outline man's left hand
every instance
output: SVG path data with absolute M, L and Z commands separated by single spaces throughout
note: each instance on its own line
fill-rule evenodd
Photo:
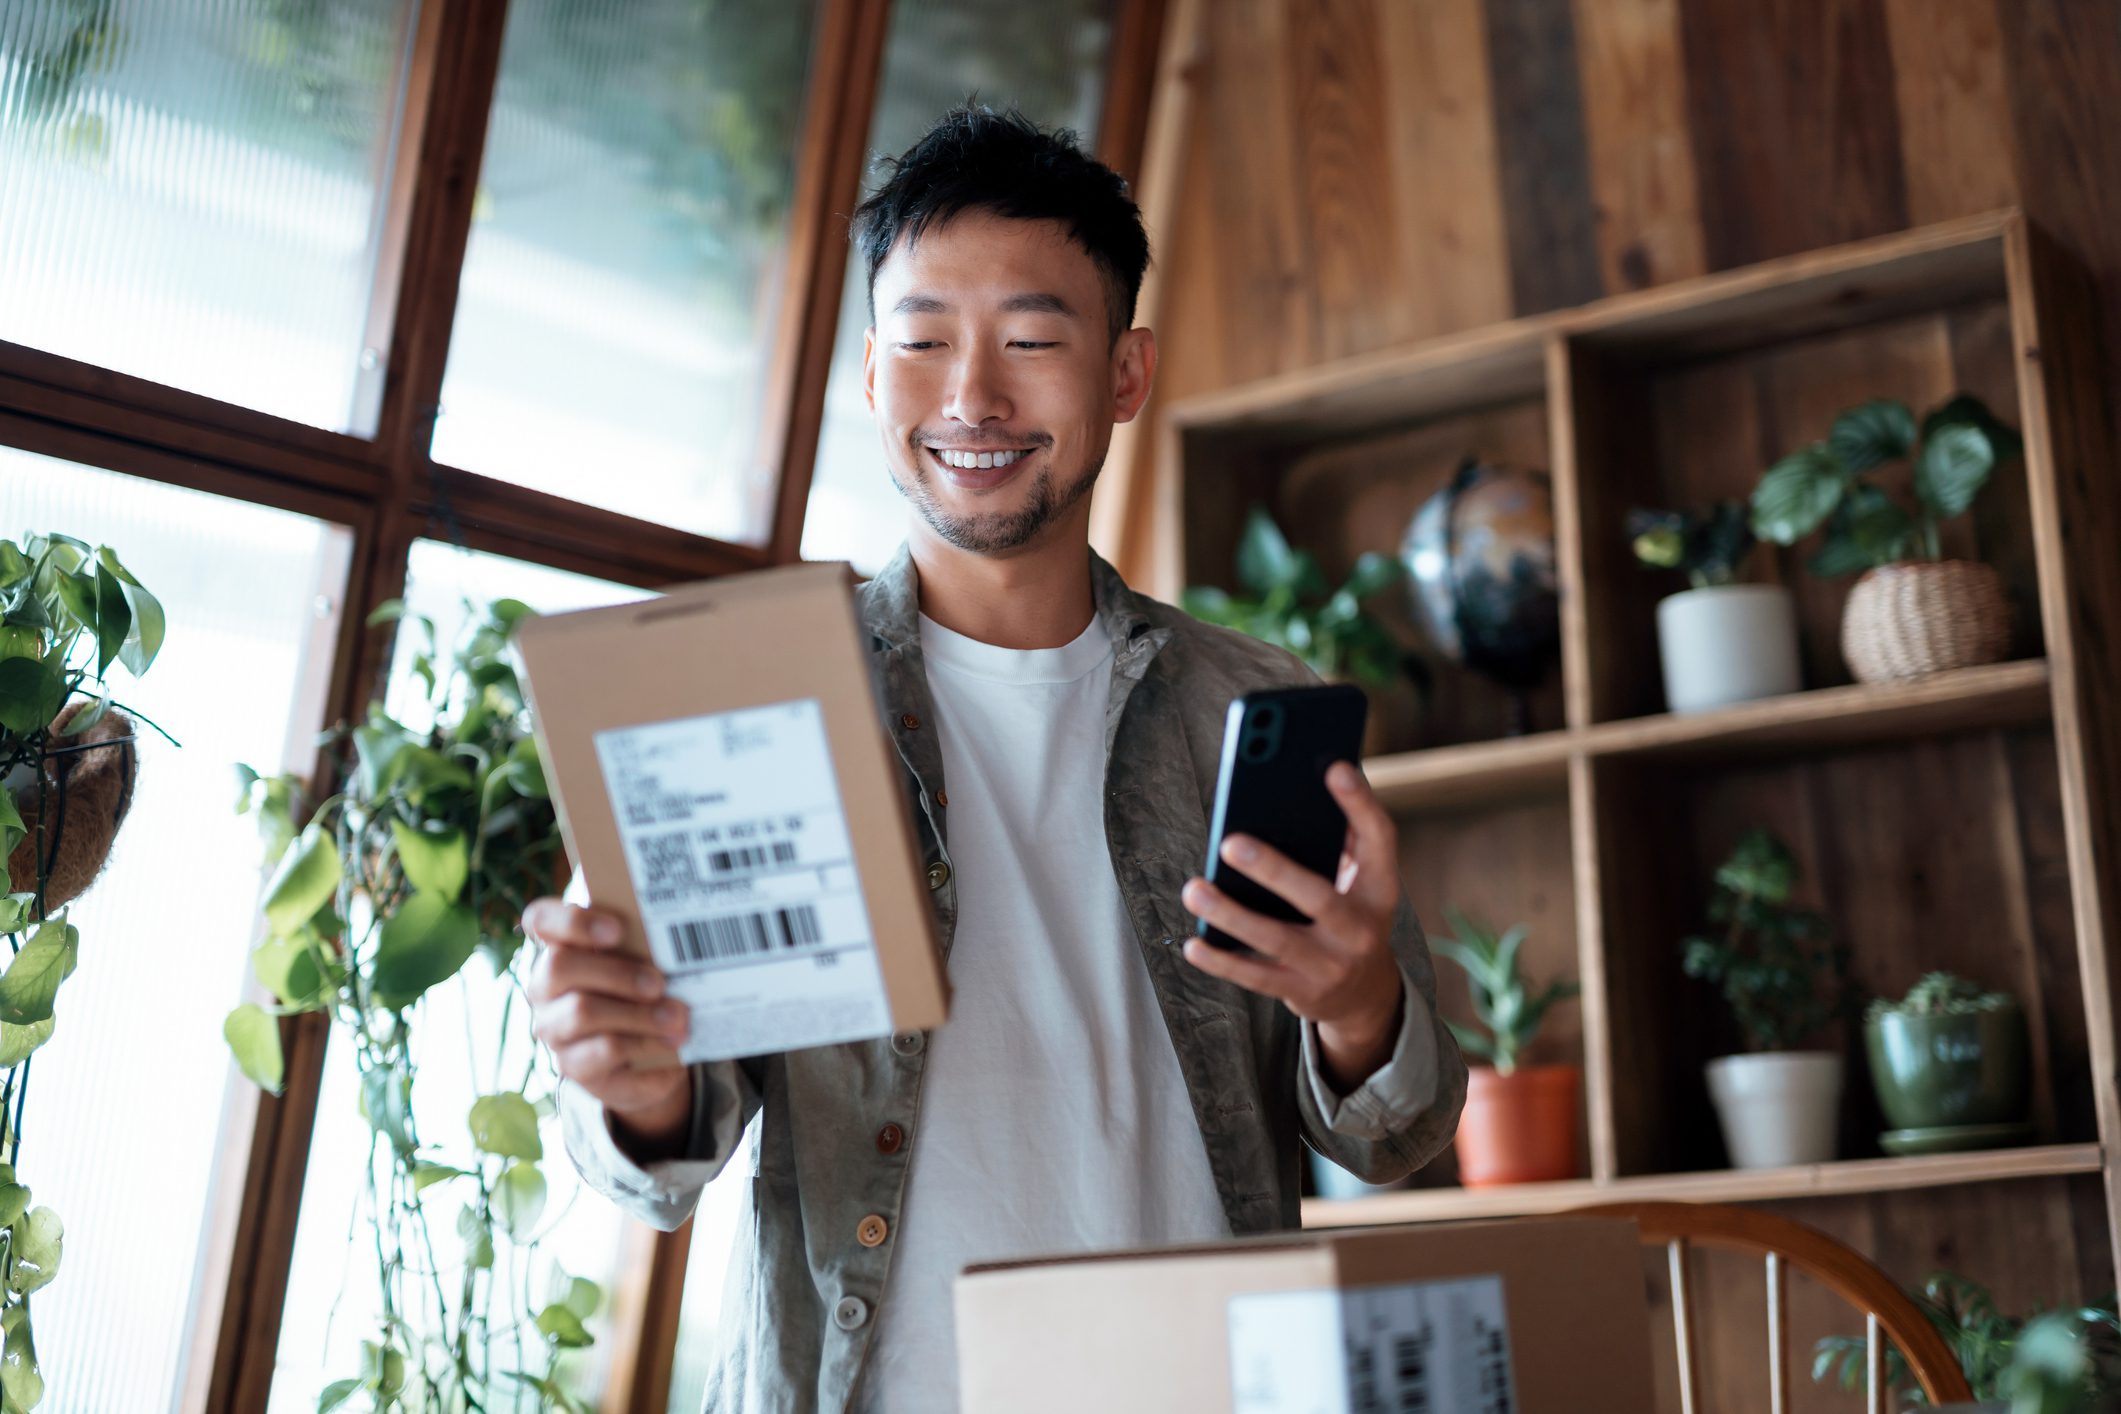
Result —
M 1328 1080 L 1346 1094 L 1389 1060 L 1403 1020 L 1403 982 L 1388 940 L 1400 896 L 1396 827 L 1358 769 L 1342 761 L 1328 769 L 1326 785 L 1347 816 L 1349 829 L 1336 879 L 1329 881 L 1255 838 L 1233 834 L 1222 843 L 1222 860 L 1311 918 L 1309 925 L 1277 921 L 1237 903 L 1202 877 L 1189 880 L 1181 897 L 1187 907 L 1217 930 L 1252 947 L 1261 956 L 1248 958 L 1193 937 L 1184 945 L 1187 960 L 1204 972 L 1284 1002 L 1296 1015 L 1316 1024 Z

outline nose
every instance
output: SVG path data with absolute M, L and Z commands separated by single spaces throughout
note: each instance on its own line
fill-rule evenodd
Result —
M 1013 408 L 1003 389 L 993 359 L 977 346 L 960 351 L 952 362 L 942 410 L 943 416 L 974 430 L 989 422 L 1004 422 L 1013 414 Z

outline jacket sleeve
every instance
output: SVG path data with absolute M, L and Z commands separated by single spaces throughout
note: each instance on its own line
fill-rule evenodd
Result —
M 1401 972 L 1404 1002 L 1401 1029 L 1389 1061 L 1350 1093 L 1339 1096 L 1324 1074 L 1316 1026 L 1306 1021 L 1302 1026 L 1298 1103 L 1306 1139 L 1323 1155 L 1367 1183 L 1392 1182 L 1420 1168 L 1453 1140 L 1465 1096 L 1466 1067 L 1455 1040 L 1437 1020 L 1434 968 L 1424 936 L 1409 904 L 1403 897 L 1394 920 L 1391 945 Z
M 663 1231 L 674 1231 L 690 1216 L 704 1187 L 721 1172 L 741 1144 L 743 1132 L 761 1103 L 758 1079 L 736 1060 L 691 1065 L 693 1107 L 686 1146 L 681 1156 L 641 1166 L 625 1153 L 611 1133 L 608 1110 L 597 1100 L 566 1080 L 559 1083 L 557 1103 L 565 1148 L 582 1179 L 632 1217 Z

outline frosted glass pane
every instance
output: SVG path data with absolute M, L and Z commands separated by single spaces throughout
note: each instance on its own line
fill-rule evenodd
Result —
M 368 432 L 355 415 L 377 244 L 378 206 L 415 0 L 342 0 L 310 5 L 271 0 L 0 0 L 0 337 L 329 429 Z
M 119 697 L 168 730 L 182 749 L 143 729 L 135 800 L 104 875 L 71 912 L 82 934 L 80 966 L 59 996 L 54 1037 L 33 1059 L 20 1175 L 66 1224 L 65 1260 L 55 1281 L 35 1296 L 37 1340 L 48 1390 L 37 1414 L 132 1414 L 175 1409 L 202 1263 L 203 1217 L 214 1185 L 242 1183 L 242 1168 L 215 1173 L 225 1097 L 240 1085 L 220 1034 L 221 1020 L 243 995 L 261 878 L 256 825 L 233 814 L 235 762 L 306 771 L 312 764 L 351 544 L 345 531 L 305 517 L 0 448 L 0 536 L 53 529 L 111 546 L 167 608 L 166 646 L 141 681 L 113 669 Z
M 361 1340 L 374 1338 L 380 1301 L 365 1179 L 372 1131 L 357 1110 L 359 1083 L 352 1049 L 335 1033 L 327 1051 L 269 1408 L 310 1414 L 324 1385 L 359 1372 Z M 550 1077 L 542 1051 L 534 1057 L 522 999 L 503 1009 L 508 992 L 480 955 L 454 980 L 429 992 L 416 1014 L 415 1120 L 423 1138 L 461 1154 L 468 1150 L 466 1114 L 477 1095 L 517 1086 L 529 1065 Z M 502 557 L 416 541 L 408 563 L 407 608 L 435 619 L 439 641 L 451 644 L 465 621 L 464 604 L 511 596 L 545 612 L 592 607 L 647 597 L 642 590 Z M 495 1241 L 499 1284 L 516 1291 L 531 1279 L 532 1312 L 545 1300 L 546 1261 L 614 1290 L 634 1226 L 603 1198 L 580 1184 L 562 1149 L 556 1120 L 542 1125 L 548 1195 L 537 1271 L 510 1268 L 516 1249 L 505 1239 Z M 452 1300 L 461 1274 L 455 1183 L 425 1190 L 430 1227 Z M 562 1361 L 565 1380 L 592 1402 L 604 1384 L 612 1341 L 608 1307 L 589 1323 L 597 1344 Z M 428 725 L 421 684 L 409 672 L 415 636 L 401 632 L 385 703 L 407 725 Z M 494 1340 L 492 1369 L 543 1369 L 534 1331 L 519 1354 L 513 1334 Z M 497 1327 L 512 1308 L 499 1300 L 492 1308 Z
M 734 541 L 759 541 L 769 523 L 773 475 L 754 460 L 767 350 L 781 293 L 792 182 L 815 10 L 804 0 L 517 0 L 511 7 L 433 448 L 438 461 L 665 524 Z
M 894 156 L 911 146 L 937 117 L 972 94 L 997 107 L 1014 103 L 1040 124 L 1071 127 L 1093 151 L 1110 41 L 1110 0 L 1057 0 L 1035 5 L 990 5 L 968 0 L 896 0 L 869 146 Z M 858 255 L 849 261 L 801 550 L 807 560 L 849 559 L 864 573 L 883 568 L 904 538 L 907 509 L 889 477 L 861 382 L 863 335 L 869 323 L 865 272 Z

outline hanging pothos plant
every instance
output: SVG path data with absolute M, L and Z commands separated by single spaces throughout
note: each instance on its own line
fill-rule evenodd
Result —
M 562 1382 L 562 1355 L 593 1343 L 584 1325 L 602 1299 L 597 1285 L 540 1263 L 536 1250 L 547 1191 L 539 1122 L 554 1111 L 521 996 L 522 914 L 529 899 L 556 891 L 563 853 L 525 703 L 506 650 L 511 629 L 533 611 L 503 599 L 471 614 L 465 635 L 445 659 L 437 655 L 434 622 L 391 601 L 370 617 L 371 626 L 404 618 L 425 644 L 411 662 L 435 725 L 419 731 L 372 705 L 364 725 L 332 734 L 353 749 L 341 789 L 302 819 L 300 783 L 239 768 L 240 809 L 258 814 L 277 865 L 262 906 L 270 937 L 253 951 L 253 971 L 278 1002 L 237 1007 L 224 1032 L 245 1074 L 276 1093 L 284 1078 L 278 1016 L 326 1011 L 355 1057 L 361 1115 L 372 1135 L 367 1191 L 381 1297 L 378 1325 L 364 1342 L 363 1366 L 322 1390 L 318 1408 L 426 1411 L 587 1408 Z M 414 1117 L 423 996 L 461 973 L 477 954 L 500 992 L 498 1042 L 474 1053 L 476 1096 L 459 1131 L 425 1132 Z M 460 1201 L 454 1233 L 435 1233 L 428 1205 L 438 1193 Z
M 107 674 L 115 662 L 137 677 L 148 671 L 164 640 L 164 610 L 109 549 L 53 533 L 0 541 L 0 858 L 7 860 L 7 891 L 0 899 L 0 928 L 12 956 L 0 978 L 0 1312 L 0 1413 L 27 1414 L 41 1402 L 45 1389 L 33 1338 L 30 1297 L 56 1277 L 62 1250 L 62 1222 L 51 1206 L 32 1206 L 32 1189 L 20 1180 L 24 1113 L 33 1053 L 53 1035 L 57 991 L 75 968 L 81 938 L 63 908 L 96 878 L 130 802 L 135 767 L 132 721 L 114 706 Z

